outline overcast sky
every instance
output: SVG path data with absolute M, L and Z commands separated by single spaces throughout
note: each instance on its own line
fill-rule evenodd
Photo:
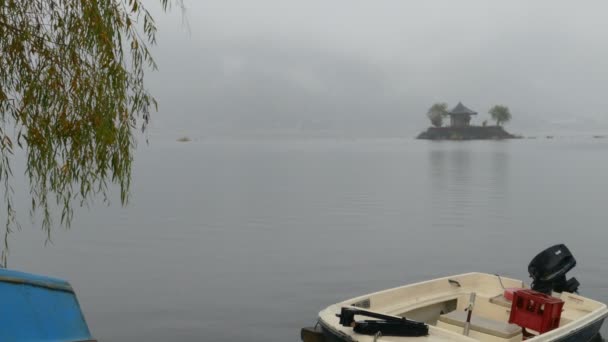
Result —
M 203 135 L 265 133 L 314 134 L 320 132 L 353 135 L 408 136 L 427 127 L 426 110 L 435 101 L 445 101 L 452 107 L 459 101 L 480 113 L 474 120 L 477 124 L 489 117 L 487 110 L 494 104 L 507 104 L 514 115 L 510 130 L 531 133 L 537 130 L 607 128 L 608 38 L 608 1 L 574 1 L 402 0 L 305 0 L 186 0 L 186 26 L 178 9 L 166 15 L 159 11 L 158 0 L 147 0 L 148 5 L 157 18 L 159 26 L 158 45 L 154 50 L 161 70 L 149 76 L 148 83 L 160 103 L 159 112 L 153 118 L 155 130 L 182 131 Z

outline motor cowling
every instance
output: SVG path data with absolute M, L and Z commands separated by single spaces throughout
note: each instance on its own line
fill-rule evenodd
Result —
M 567 292 L 574 293 L 578 291 L 579 282 L 574 278 L 567 279 L 565 274 L 576 266 L 576 260 L 568 248 L 563 244 L 559 244 L 548 248 L 533 258 L 528 267 L 529 274 L 533 280 L 532 289 L 550 295 L 552 291 L 559 292 Z

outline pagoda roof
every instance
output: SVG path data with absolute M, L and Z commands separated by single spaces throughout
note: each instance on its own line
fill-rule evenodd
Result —
M 475 115 L 478 113 L 470 109 L 465 106 L 460 102 L 451 110 L 447 112 L 450 115 Z

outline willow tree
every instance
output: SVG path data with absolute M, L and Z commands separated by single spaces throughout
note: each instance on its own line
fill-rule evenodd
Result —
M 494 105 L 489 111 L 490 116 L 491 114 L 492 119 L 496 121 L 496 125 L 499 126 L 503 123 L 510 121 L 512 116 L 508 107 L 503 105 Z
M 0 218 L 4 227 L 4 246 L 1 253 L 2 263 L 6 264 L 9 234 L 19 227 L 14 200 L 15 191 L 27 191 L 31 200 L 30 216 L 40 216 L 41 229 L 50 237 L 52 227 L 57 224 L 68 228 L 72 220 L 74 205 L 85 205 L 98 196 L 108 202 L 110 186 L 115 183 L 120 192 L 120 202 L 124 205 L 128 202 L 131 180 L 131 170 L 137 130 L 145 130 L 157 103 L 144 85 L 144 72 L 157 67 L 148 47 L 154 45 L 157 29 L 154 19 L 139 0 L 0 0 L 0 180 L 2 184 L 5 204 L 0 211 Z M 15 189 L 12 168 L 16 154 L 22 154 L 26 157 L 25 174 L 30 189 Z M 171 4 L 171 0 L 159 0 L 165 11 Z
M 431 122 L 433 126 L 437 127 L 441 127 L 443 123 L 443 118 L 447 115 L 448 111 L 448 107 L 447 103 L 436 103 L 431 106 L 427 112 L 427 116 Z

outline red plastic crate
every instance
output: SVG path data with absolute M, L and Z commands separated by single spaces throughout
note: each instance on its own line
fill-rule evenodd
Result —
M 564 303 L 562 300 L 533 290 L 518 290 L 514 292 L 510 315 L 509 323 L 517 324 L 523 328 L 534 330 L 540 334 L 553 330 L 559 326 L 562 310 Z

